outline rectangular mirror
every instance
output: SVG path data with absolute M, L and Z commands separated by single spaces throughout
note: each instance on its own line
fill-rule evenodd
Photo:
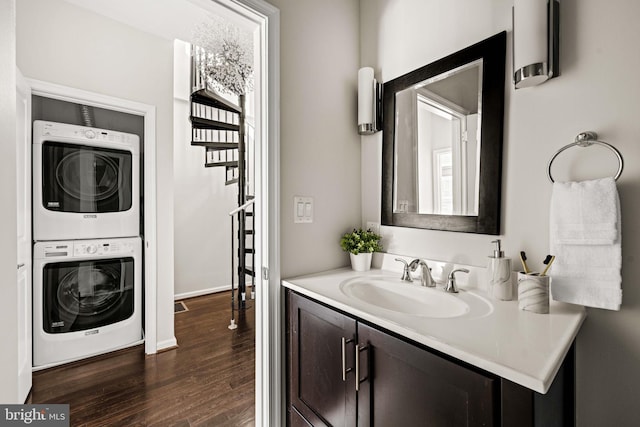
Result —
M 384 89 L 383 169 L 382 224 L 443 230 L 491 234 L 499 234 L 500 215 L 501 168 L 504 102 L 506 32 L 502 33 L 386 83 Z
M 396 93 L 395 100 L 396 123 L 404 124 L 396 127 L 394 146 L 395 163 L 394 168 L 394 213 L 407 213 L 477 216 L 478 209 L 482 79 L 482 59 L 481 59 L 433 77 Z

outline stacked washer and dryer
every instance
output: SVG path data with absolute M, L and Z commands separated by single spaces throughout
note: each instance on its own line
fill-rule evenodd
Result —
M 35 368 L 44 368 L 137 344 L 142 340 L 142 248 L 140 234 L 140 180 L 139 137 L 133 134 L 53 122 L 35 121 L 33 127 L 33 279 L 33 363 Z

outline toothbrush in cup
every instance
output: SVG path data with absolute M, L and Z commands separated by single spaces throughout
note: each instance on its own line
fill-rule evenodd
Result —
M 551 265 L 555 259 L 555 256 L 551 255 L 547 255 L 543 263 L 546 266 L 541 274 L 541 276 L 545 276 Z
M 527 259 L 525 251 L 520 251 L 520 258 L 524 271 L 525 274 L 529 274 L 530 272 L 530 271 L 526 262 Z

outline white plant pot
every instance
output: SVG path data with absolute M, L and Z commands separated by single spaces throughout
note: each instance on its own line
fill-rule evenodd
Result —
M 351 264 L 353 271 L 366 271 L 370 270 L 371 266 L 372 258 L 372 253 L 361 253 L 357 255 L 350 253 Z

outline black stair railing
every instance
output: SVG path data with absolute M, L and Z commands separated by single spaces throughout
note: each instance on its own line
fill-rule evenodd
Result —
M 253 207 L 255 199 L 251 199 L 237 208 L 229 212 L 231 219 L 231 266 L 232 287 L 231 298 L 231 320 L 228 329 L 237 329 L 235 317 L 236 304 L 238 310 L 246 308 L 246 275 L 254 276 L 254 271 L 246 268 L 246 255 L 250 252 L 253 260 L 254 248 L 246 249 L 245 245 L 247 232 L 250 231 L 253 238 L 253 230 L 248 230 L 244 229 L 240 225 L 241 221 L 246 221 L 247 216 L 253 217 L 253 213 L 246 210 Z M 235 223 L 234 219 L 237 214 L 238 221 L 238 234 L 239 238 L 238 257 L 239 262 L 237 272 L 238 276 L 237 303 L 236 301 L 233 280 L 235 273 L 235 249 L 234 244 L 235 238 L 234 234 L 235 230 Z M 254 299 L 255 281 L 251 280 L 251 298 Z

